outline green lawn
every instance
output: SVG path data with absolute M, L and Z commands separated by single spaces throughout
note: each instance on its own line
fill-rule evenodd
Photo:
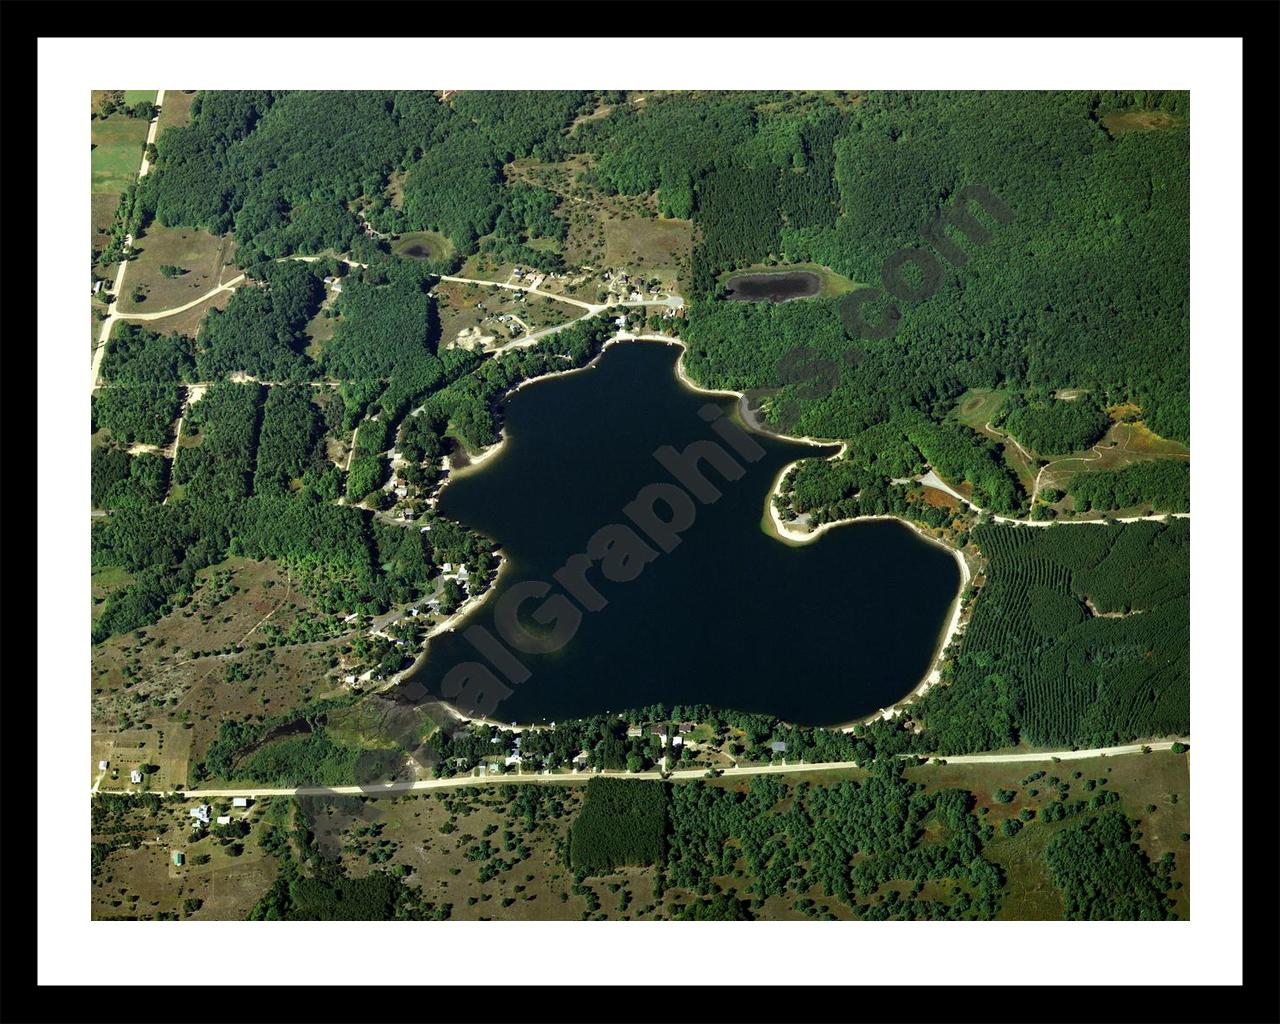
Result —
M 143 101 L 154 102 L 157 92 L 154 88 L 147 90 L 128 90 L 124 91 L 124 101 L 126 105 L 133 105 Z

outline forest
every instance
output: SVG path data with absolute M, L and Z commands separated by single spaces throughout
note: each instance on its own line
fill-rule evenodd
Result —
M 1153 512 L 1190 512 L 1190 467 L 1186 461 L 1166 459 L 1156 461 L 1136 463 L 1122 469 L 1074 474 L 1066 486 L 1078 511 L 1126 509 L 1149 504 Z
M 1086 450 L 1101 439 L 1110 425 L 1110 419 L 1091 394 L 1069 400 L 1053 399 L 1030 403 L 1021 395 L 1014 395 L 1006 402 L 993 424 L 1012 434 L 1034 452 L 1050 455 Z
M 1086 819 L 1054 836 L 1047 848 L 1045 859 L 1055 883 L 1062 895 L 1065 918 L 1069 920 L 1166 920 L 1174 918 L 1169 897 L 1171 860 L 1165 860 L 1153 865 L 1136 842 L 1133 826 L 1123 813 L 1114 809 Z
M 641 865 L 657 863 L 664 858 L 667 802 L 664 784 L 660 782 L 597 777 L 588 781 L 586 799 L 572 826 L 569 847 L 570 866 L 596 874 L 604 874 L 624 865 Z
M 770 776 L 753 776 L 746 793 L 695 783 L 670 787 L 671 832 L 665 869 L 665 884 L 690 891 L 708 916 L 721 916 L 726 909 L 745 917 L 755 916 L 770 897 L 792 897 L 795 907 L 809 915 L 814 901 L 805 897 L 814 886 L 847 906 L 863 920 L 989 920 L 999 908 L 1004 880 L 999 868 L 981 855 L 985 839 L 968 792 L 950 789 L 927 795 L 921 786 L 903 779 L 900 761 L 885 757 L 868 763 L 872 775 L 864 781 L 842 781 L 814 787 L 802 782 L 792 788 Z M 749 904 L 734 909 L 716 901 L 719 876 L 742 878 L 738 894 L 750 896 Z M 950 892 L 948 899 L 926 898 L 921 892 L 929 881 Z M 898 887 L 889 888 L 881 900 L 874 899 L 886 882 L 911 882 L 905 897 Z M 782 802 L 794 793 L 784 811 Z M 937 825 L 925 832 L 930 819 Z
M 1152 736 L 1183 735 L 1190 729 L 1189 602 L 1190 523 L 1184 520 L 1104 526 L 1053 526 L 1044 529 L 979 525 L 972 536 L 989 562 L 988 575 L 955 657 L 944 672 L 945 685 L 932 687 L 911 712 L 923 727 L 924 747 L 943 754 L 995 749 L 1023 742 L 1045 746 L 1099 747 Z

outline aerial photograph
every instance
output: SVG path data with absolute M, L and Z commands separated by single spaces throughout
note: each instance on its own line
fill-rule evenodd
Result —
M 93 921 L 1191 921 L 1191 91 L 1157 90 L 141 90 L 82 91 L 91 150 L 91 292 L 70 305 L 90 312 L 90 638 L 68 617 L 61 643 L 91 653 L 88 695 L 66 674 L 59 700 L 92 724 L 68 730 L 62 752 L 89 792 L 89 904 L 78 912 Z

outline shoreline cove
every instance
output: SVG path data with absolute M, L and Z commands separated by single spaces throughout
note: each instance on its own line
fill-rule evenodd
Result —
M 697 394 L 738 399 L 737 416 L 750 431 L 780 440 L 837 450 L 829 455 L 802 456 L 782 466 L 766 498 L 766 514 L 761 516 L 761 531 L 782 543 L 793 547 L 816 540 L 832 528 L 860 522 L 893 521 L 905 526 L 921 538 L 950 552 L 960 569 L 960 582 L 939 640 L 925 672 L 913 688 L 896 701 L 865 717 L 826 727 L 847 732 L 877 719 L 895 718 L 941 679 L 941 670 L 947 648 L 960 630 L 960 620 L 963 610 L 962 597 L 972 575 L 963 552 L 930 535 L 913 522 L 894 515 L 857 516 L 824 523 L 804 534 L 790 529 L 779 517 L 774 501 L 788 472 L 807 458 L 839 459 L 848 448 L 843 441 L 782 434 L 763 426 L 745 407 L 745 394 L 737 391 L 704 387 L 690 378 L 683 364 L 689 345 L 678 337 L 659 334 L 637 334 L 621 330 L 607 339 L 589 363 L 524 379 L 500 397 L 499 407 L 529 385 L 593 369 L 611 345 L 638 342 L 656 342 L 681 348 L 675 364 L 676 376 L 683 386 Z M 410 682 L 426 663 L 432 638 L 452 629 L 493 594 L 507 561 L 499 547 L 499 567 L 492 583 L 481 593 L 468 600 L 447 619 L 431 628 L 414 663 L 391 678 L 377 693 Z M 451 468 L 435 495 L 437 500 L 455 477 L 464 476 L 498 456 L 508 439 L 504 422 L 497 441 L 474 454 L 462 446 L 468 460 L 465 465 Z M 430 696 L 458 722 L 485 724 L 515 731 L 547 727 L 539 723 L 500 722 L 486 715 L 469 715 L 442 697 Z

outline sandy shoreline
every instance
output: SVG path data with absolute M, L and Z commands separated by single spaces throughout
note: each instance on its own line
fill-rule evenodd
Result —
M 886 515 L 859 516 L 824 523 L 809 532 L 796 531 L 783 522 L 774 504 L 786 474 L 804 458 L 823 457 L 816 455 L 799 457 L 781 468 L 766 499 L 767 520 L 773 527 L 768 531 L 784 543 L 799 544 L 812 542 L 830 529 L 862 521 L 889 520 L 902 523 L 928 542 L 936 544 L 952 554 L 960 568 L 961 580 L 948 620 L 926 674 L 912 690 L 892 705 L 853 722 L 831 727 L 850 731 L 857 725 L 883 717 L 893 717 L 940 679 L 942 662 L 946 649 L 959 630 L 962 594 L 971 579 L 967 561 L 960 551 L 924 532 L 919 526 L 898 516 Z M 670 335 L 640 334 L 619 331 L 604 342 L 599 353 L 584 366 L 555 371 L 521 381 L 501 397 L 500 404 L 526 386 L 553 378 L 584 371 L 593 367 L 610 345 L 637 341 L 654 342 L 680 346 L 681 351 L 676 363 L 677 378 L 691 391 L 716 397 L 732 397 L 739 400 L 739 416 L 749 429 L 766 436 L 821 448 L 839 447 L 828 459 L 839 459 L 848 448 L 843 441 L 781 434 L 761 425 L 745 406 L 745 394 L 733 390 L 707 388 L 692 380 L 685 370 L 684 359 L 689 347 L 682 339 Z M 462 475 L 488 461 L 501 450 L 507 439 L 504 425 L 498 441 L 473 456 L 468 452 L 469 464 L 451 470 L 437 493 L 437 497 L 456 475 Z M 470 600 L 428 634 L 426 641 L 458 623 L 485 599 L 499 584 L 496 576 L 493 584 L 477 597 Z M 500 722 L 485 716 L 469 716 L 447 701 L 440 702 L 458 721 L 489 724 L 507 729 L 539 728 L 539 723 L 520 724 Z M 420 669 L 428 654 L 429 643 L 424 641 L 424 647 L 412 666 L 401 673 L 395 682 L 407 681 Z M 504 558 L 499 567 L 499 578 L 506 563 Z

